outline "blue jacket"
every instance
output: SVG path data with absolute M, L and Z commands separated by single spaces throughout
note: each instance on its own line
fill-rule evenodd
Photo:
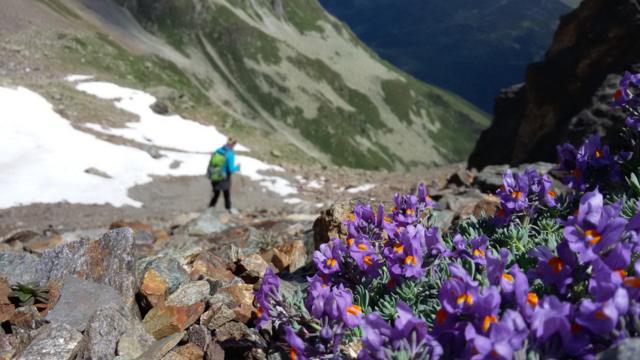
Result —
M 218 153 L 225 155 L 226 160 L 225 163 L 225 171 L 227 175 L 230 175 L 238 171 L 239 171 L 239 167 L 235 162 L 235 154 L 234 150 L 229 148 L 226 145 L 215 151 Z

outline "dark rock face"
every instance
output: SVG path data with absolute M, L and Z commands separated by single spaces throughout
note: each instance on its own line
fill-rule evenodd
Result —
M 514 164 L 539 161 L 556 161 L 555 145 L 565 141 L 578 142 L 587 134 L 598 132 L 602 135 L 616 131 L 623 124 L 623 118 L 615 111 L 609 108 L 617 83 L 625 71 L 640 71 L 640 42 L 637 35 L 640 31 L 640 3 L 636 0 L 585 0 L 578 9 L 562 18 L 551 46 L 548 50 L 544 61 L 530 65 L 526 71 L 525 84 L 503 90 L 496 102 L 492 126 L 483 132 L 469 160 L 469 167 L 482 168 L 487 165 L 505 163 Z

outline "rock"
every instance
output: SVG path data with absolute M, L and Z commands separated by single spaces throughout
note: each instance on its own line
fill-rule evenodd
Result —
M 275 266 L 278 271 L 279 272 L 284 270 L 288 268 L 291 262 L 290 256 L 276 248 L 272 248 L 274 249 L 271 249 L 271 253 L 270 262 Z
M 255 253 L 241 260 L 240 265 L 241 276 L 246 281 L 250 283 L 254 283 L 258 281 L 263 275 L 269 266 L 265 260 L 258 254 Z
M 339 237 L 344 240 L 347 235 L 347 230 L 344 226 L 343 223 L 348 217 L 352 210 L 355 203 L 351 202 L 332 204 L 330 208 L 322 212 L 320 216 L 313 222 L 314 246 L 315 250 L 317 250 L 321 244 L 329 242 L 331 238 Z
M 91 167 L 84 170 L 85 173 L 101 177 L 109 179 L 113 178 L 110 175 L 105 172 L 93 167 Z
M 553 162 L 556 158 L 556 145 L 567 141 L 577 143 L 587 134 L 598 133 L 618 134 L 624 120 L 621 112 L 609 106 L 623 71 L 640 71 L 640 49 L 637 45 L 637 35 L 640 31 L 639 10 L 637 1 L 627 0 L 589 0 L 582 2 L 578 8 L 561 18 L 553 40 L 542 61 L 528 66 L 525 77 L 525 84 L 502 92 L 495 105 L 493 124 L 482 133 L 468 162 L 470 167 L 481 168 L 489 164 L 507 163 L 512 164 L 542 160 Z M 623 137 L 613 137 L 604 141 L 616 149 L 618 144 L 609 141 Z
M 271 151 L 271 155 L 277 158 L 281 157 L 282 155 L 283 154 L 279 151 L 275 149 L 274 149 L 272 150 Z
M 37 334 L 33 340 L 28 346 L 17 358 L 19 360 L 31 360 L 35 359 L 42 360 L 69 360 L 74 359 L 77 352 L 81 344 L 83 337 L 81 333 L 69 326 L 64 324 L 50 324 L 42 327 L 37 330 Z
M 212 341 L 209 345 L 205 352 L 205 359 L 208 360 L 224 360 L 225 358 L 225 352 L 220 345 L 216 342 Z
M 176 291 L 169 296 L 167 300 L 167 305 L 188 306 L 198 302 L 206 301 L 210 294 L 210 284 L 206 281 L 195 281 L 183 285 Z
M 11 243 L 13 242 L 26 243 L 30 241 L 35 238 L 41 237 L 42 235 L 41 233 L 35 230 L 29 229 L 20 229 L 16 230 L 10 231 L 0 236 L 0 243 Z
M 305 246 L 303 241 L 299 240 L 294 240 L 294 241 L 281 245 L 277 246 L 276 249 L 284 254 L 288 257 L 289 263 L 288 267 L 290 272 L 294 272 L 305 265 L 307 261 L 307 254 Z
M 49 281 L 62 282 L 65 276 L 73 274 L 78 277 L 89 280 L 99 284 L 109 285 L 119 293 L 122 299 L 132 312 L 137 312 L 137 305 L 135 301 L 135 295 L 137 291 L 137 286 L 135 278 L 135 271 L 134 244 L 132 231 L 126 227 L 107 232 L 98 240 L 81 240 L 73 243 L 69 243 L 44 251 L 41 259 L 36 268 L 37 277 L 42 284 Z
M 119 294 L 112 288 L 108 286 L 70 276 L 64 282 L 60 298 L 54 308 L 46 315 L 46 320 L 52 323 L 59 323 L 68 325 L 79 331 L 84 331 L 90 319 L 96 312 L 100 308 L 112 305 L 118 308 L 126 308 Z
M 176 333 L 181 332 L 196 321 L 204 311 L 205 306 L 203 302 L 199 302 L 188 306 L 167 305 L 153 308 L 146 315 L 143 321 L 146 330 L 157 339 Z
M 456 217 L 456 213 L 450 210 L 438 210 L 433 212 L 433 224 L 440 229 L 445 230 L 451 226 L 453 222 Z
M 27 306 L 19 307 L 18 306 L 9 321 L 12 325 L 12 329 L 18 328 L 32 330 L 39 328 L 43 323 L 41 315 L 36 307 L 32 305 Z
M 0 277 L 6 278 L 9 284 L 23 283 L 24 284 L 32 282 L 40 282 L 41 279 L 34 270 L 40 261 L 39 258 L 31 254 L 24 252 L 19 252 L 8 251 L 4 252 L 0 252 Z
M 500 200 L 497 196 L 493 195 L 484 195 L 483 199 L 477 203 L 473 211 L 473 215 L 477 218 L 479 218 L 483 216 L 492 217 L 500 206 Z
M 141 293 L 146 296 L 152 305 L 156 305 L 164 300 L 166 296 L 174 292 L 183 284 L 189 281 L 189 277 L 187 273 L 181 265 L 178 260 L 170 256 L 163 256 L 150 259 L 145 259 L 139 263 L 137 272 L 142 275 Z
M 183 161 L 178 160 L 174 160 L 170 163 L 169 168 L 172 169 L 177 169 L 181 166 L 182 162 Z
M 203 325 L 192 325 L 188 331 L 188 336 L 189 342 L 195 344 L 202 350 L 206 352 L 212 339 L 211 337 L 211 333 L 207 327 Z
M 476 175 L 473 182 L 473 186 L 479 188 L 482 192 L 494 193 L 502 184 L 502 177 L 505 171 L 510 168 L 506 165 L 492 165 L 484 168 L 479 172 Z
M 233 299 L 237 305 L 244 304 L 252 306 L 254 299 L 253 286 L 248 284 L 237 284 L 222 288 L 217 291 L 220 293 L 226 293 L 230 295 Z
M 150 269 L 145 273 L 140 289 L 141 294 L 144 295 L 151 305 L 154 307 L 164 303 L 166 297 L 167 291 L 168 286 L 166 281 L 160 276 L 156 270 Z
M 202 278 L 206 278 L 224 283 L 232 282 L 235 278 L 235 275 L 224 266 L 217 266 L 203 259 L 198 259 L 192 264 L 192 269 L 189 276 L 192 280 L 196 280 Z
M 147 152 L 153 159 L 160 159 L 166 156 L 164 155 L 163 155 L 157 147 L 149 145 L 144 145 L 141 147 L 143 151 Z
M 210 208 L 204 212 L 197 218 L 186 225 L 184 231 L 188 234 L 192 236 L 202 236 L 223 231 L 229 227 L 228 225 L 220 221 L 221 215 L 212 208 Z
M 245 324 L 233 321 L 225 324 L 215 330 L 215 338 L 220 343 L 223 348 L 232 347 L 243 347 L 262 348 L 266 347 L 266 341 L 258 334 L 257 330 L 248 328 Z
M 139 357 L 144 351 L 146 349 L 150 348 L 156 340 L 148 333 L 141 322 L 137 321 L 132 321 L 127 331 L 120 336 L 117 346 L 117 355 L 132 359 Z
M 202 360 L 204 357 L 204 351 L 198 346 L 192 343 L 188 343 L 178 347 L 173 350 L 166 355 L 162 360 Z
M 141 355 L 136 360 L 159 360 L 179 343 L 185 335 L 185 332 L 179 332 L 165 337 L 155 342 Z
M 0 359 L 13 359 L 19 345 L 19 344 L 14 334 L 4 334 L 0 333 Z
M 164 102 L 159 100 L 150 105 L 151 110 L 155 112 L 157 114 L 163 115 L 167 115 L 169 112 L 169 106 Z
M 15 311 L 15 306 L 10 302 L 9 297 L 11 293 L 11 289 L 9 285 L 5 279 L 0 278 L 0 323 L 4 322 L 12 318 Z
M 638 354 L 640 354 L 640 338 L 628 338 L 621 341 L 621 342 L 607 350 L 599 354 L 597 357 L 598 360 L 634 360 L 638 359 Z
M 152 226 L 148 224 L 140 222 L 117 221 L 110 225 L 110 229 L 125 228 L 129 228 L 133 231 L 134 241 L 137 244 L 153 244 L 155 241 L 154 230 Z
M 452 174 L 447 178 L 446 182 L 447 186 L 462 187 L 467 187 L 471 186 L 473 180 L 473 176 L 469 171 L 461 170 L 462 171 L 457 171 Z
M 85 339 L 83 343 L 83 348 L 77 358 L 78 360 L 83 359 L 111 359 L 115 356 L 119 339 L 129 326 L 130 318 L 130 314 L 121 306 L 110 304 L 99 308 L 89 321 L 85 335 Z
M 254 307 L 243 303 L 244 304 L 241 304 L 237 307 L 233 309 L 233 312 L 235 316 L 234 318 L 235 320 L 246 324 L 247 323 L 251 320 L 254 309 Z
M 220 306 L 213 307 L 203 314 L 201 320 L 201 324 L 205 326 L 210 330 L 214 330 L 231 321 L 235 319 L 236 315 L 230 308 L 225 305 L 218 305 Z

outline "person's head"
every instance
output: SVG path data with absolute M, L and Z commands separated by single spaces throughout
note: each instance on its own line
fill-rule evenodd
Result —
M 227 142 L 226 146 L 231 149 L 233 149 L 237 143 L 237 139 L 233 138 L 234 137 L 229 137 L 227 141 Z

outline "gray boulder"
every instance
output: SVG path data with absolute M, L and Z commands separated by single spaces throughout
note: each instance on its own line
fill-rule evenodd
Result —
M 64 324 L 50 324 L 39 328 L 36 336 L 27 347 L 17 358 L 19 360 L 31 360 L 35 359 L 42 360 L 67 360 L 74 359 L 81 345 L 83 337 L 81 333 L 69 326 Z
M 0 252 L 0 277 L 5 277 L 10 284 L 36 282 L 40 282 L 40 279 L 34 270 L 41 259 L 29 253 L 23 252 L 5 251 L 7 252 Z
M 602 353 L 598 356 L 598 360 L 635 360 L 639 358 L 640 354 L 640 338 L 627 338 L 615 346 Z

